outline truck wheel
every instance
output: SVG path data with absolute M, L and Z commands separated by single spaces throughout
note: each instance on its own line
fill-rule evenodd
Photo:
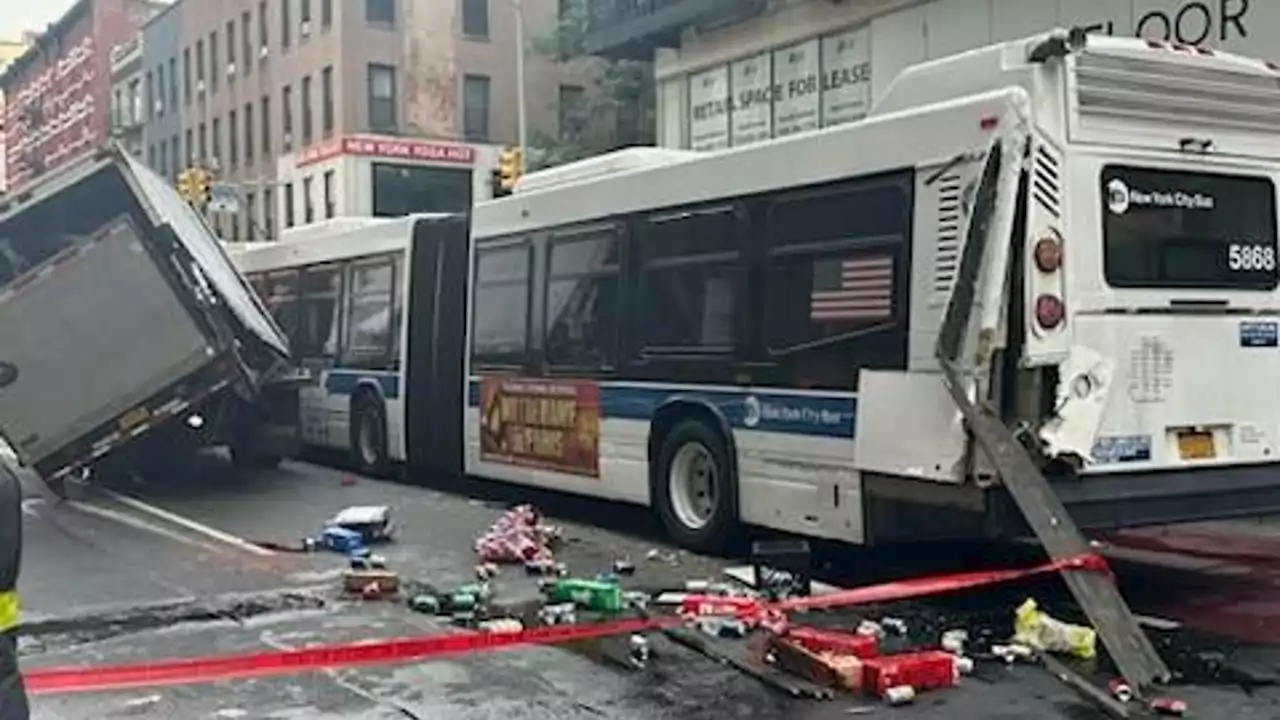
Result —
M 383 477 L 388 471 L 390 463 L 388 455 L 385 411 L 382 403 L 375 395 L 365 394 L 355 400 L 353 409 L 350 442 L 352 456 L 357 470 L 362 474 L 374 477 Z
M 723 553 L 738 528 L 737 505 L 737 480 L 733 473 L 726 442 L 720 434 L 700 420 L 683 420 L 673 427 L 663 440 L 657 461 L 652 467 L 651 485 L 654 508 L 670 536 L 680 545 L 689 549 L 710 554 Z

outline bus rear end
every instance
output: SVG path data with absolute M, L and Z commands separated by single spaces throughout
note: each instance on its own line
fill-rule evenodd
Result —
M 1039 144 L 1033 151 L 1028 191 L 1024 366 L 1055 368 L 1041 400 L 1058 418 L 1039 433 L 1050 455 L 1075 458 L 1080 471 L 1057 480 L 1058 490 L 1082 525 L 1128 526 L 1280 511 L 1280 252 L 1277 242 L 1277 188 L 1280 178 L 1280 73 L 1269 63 L 1163 43 L 1091 38 L 1086 47 L 1065 59 L 1065 149 Z

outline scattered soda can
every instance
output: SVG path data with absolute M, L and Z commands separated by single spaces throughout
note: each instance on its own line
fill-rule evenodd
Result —
M 377 555 L 369 555 L 366 559 L 370 567 L 373 569 L 385 570 L 387 566 L 387 561 L 383 556 Z
M 943 633 L 941 637 L 940 645 L 943 650 L 950 653 L 958 655 L 963 655 L 968 638 L 968 633 L 964 630 L 961 629 L 957 630 L 949 630 Z
M 954 658 L 954 665 L 955 675 L 957 678 L 971 674 L 974 669 L 974 662 L 972 658 L 958 656 Z
M 1033 656 L 1034 651 L 1027 647 L 1022 645 L 1012 644 L 1014 645 L 993 645 L 990 649 L 992 654 L 1010 664 L 1022 659 L 1027 659 Z
M 1185 715 L 1188 709 L 1187 704 L 1183 701 L 1170 698 L 1155 698 L 1150 704 L 1150 710 L 1158 715 L 1165 716 L 1181 716 Z
M 434 615 L 439 614 L 440 610 L 440 604 L 439 599 L 432 595 L 424 594 L 414 596 L 410 599 L 409 605 L 412 610 L 419 613 Z
M 315 538 L 311 537 L 307 537 L 302 540 L 302 547 L 305 552 L 315 552 L 319 549 L 320 545 L 319 541 Z
M 484 632 L 493 633 L 517 633 L 523 631 L 524 627 L 522 622 L 516 619 L 508 618 L 503 618 L 485 621 L 479 624 L 478 629 Z
M 634 634 L 630 637 L 629 644 L 629 658 L 635 666 L 641 667 L 647 664 L 651 656 L 651 652 L 648 639 L 639 634 Z
M 628 559 L 621 559 L 613 561 L 612 570 L 616 575 L 625 576 L 629 576 L 634 574 L 636 570 L 635 565 Z
M 649 594 L 641 591 L 630 591 L 623 594 L 623 598 L 624 602 L 627 606 L 643 610 L 647 608 L 650 600 Z
M 885 634 L 883 627 L 876 622 L 863 620 L 858 626 L 855 631 L 856 634 L 872 637 L 883 638 Z
M 475 567 L 474 571 L 476 578 L 482 581 L 490 579 L 492 575 L 488 566 L 483 564 Z
M 894 706 L 906 705 L 912 703 L 916 697 L 915 689 L 909 685 L 901 685 L 888 688 L 884 694 L 884 698 L 887 703 Z
M 462 627 L 469 627 L 473 626 L 476 620 L 476 613 L 469 611 L 455 612 L 450 615 L 450 622 L 455 625 Z
M 468 612 L 473 611 L 478 603 L 476 595 L 465 592 L 454 592 L 449 599 L 449 607 L 456 611 Z
M 905 635 L 907 632 L 907 624 L 902 620 L 897 618 L 888 617 L 880 619 L 880 624 L 885 630 L 890 631 L 897 635 Z
M 693 593 L 706 593 L 710 586 L 709 581 L 703 580 L 688 580 L 685 584 L 685 591 Z
M 1125 680 L 1118 678 L 1111 680 L 1108 684 L 1108 690 L 1113 697 L 1123 703 L 1129 703 L 1133 698 L 1133 690 Z
M 382 586 L 379 582 L 375 581 L 364 586 L 360 592 L 364 600 L 375 600 L 381 598 L 384 593 Z
M 366 558 L 359 557 L 351 557 L 349 560 L 349 567 L 353 570 L 366 570 L 370 569 L 370 565 Z

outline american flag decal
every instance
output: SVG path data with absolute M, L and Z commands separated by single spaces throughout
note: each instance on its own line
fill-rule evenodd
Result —
M 850 259 L 817 261 L 814 266 L 814 283 L 810 298 L 810 319 L 815 322 L 876 321 L 890 319 L 893 312 L 893 282 L 894 260 L 891 255 Z

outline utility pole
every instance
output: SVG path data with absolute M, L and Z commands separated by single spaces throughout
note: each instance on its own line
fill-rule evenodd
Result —
M 527 49 L 525 43 L 525 20 L 523 0 L 509 0 L 514 10 L 516 18 L 515 34 L 517 51 L 516 66 L 518 129 L 518 144 L 520 151 L 520 172 L 524 173 L 527 154 L 527 125 L 526 102 L 525 59 Z

